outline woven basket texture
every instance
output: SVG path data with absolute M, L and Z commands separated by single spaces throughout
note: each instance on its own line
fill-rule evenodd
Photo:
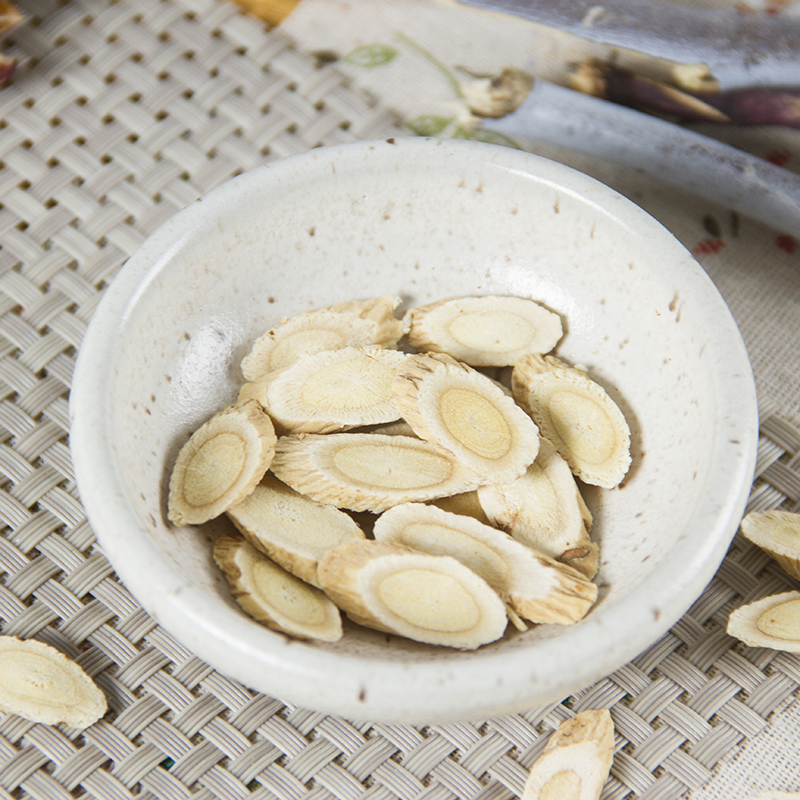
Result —
M 75 486 L 68 442 L 68 395 L 75 356 L 88 321 L 114 273 L 158 225 L 203 193 L 244 169 L 316 146 L 401 133 L 394 118 L 365 96 L 350 89 L 335 68 L 295 49 L 290 41 L 222 0 L 70 0 L 32 0 L 24 8 L 30 20 L 10 36 L 4 51 L 20 59 L 14 83 L 0 92 L 0 579 L 1 632 L 47 642 L 78 662 L 106 693 L 111 708 L 104 719 L 84 731 L 36 724 L 0 712 L 0 798 L 16 798 L 252 798 L 368 800 L 502 800 L 520 794 L 528 770 L 557 724 L 584 708 L 609 707 L 615 723 L 617 752 L 602 798 L 674 799 L 706 782 L 719 760 L 765 727 L 771 712 L 799 694 L 800 658 L 743 646 L 725 634 L 727 614 L 743 601 L 797 587 L 765 554 L 739 537 L 704 595 L 665 637 L 623 669 L 563 703 L 480 723 L 422 727 L 386 726 L 316 714 L 251 691 L 219 674 L 182 647 L 139 607 L 96 546 Z M 772 409 L 763 409 L 758 470 L 749 509 L 797 508 L 800 501 L 800 430 Z

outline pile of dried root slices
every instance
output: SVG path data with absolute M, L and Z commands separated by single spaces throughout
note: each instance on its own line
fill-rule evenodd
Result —
M 571 624 L 583 618 L 596 600 L 597 545 L 589 537 L 592 520 L 575 478 L 606 488 L 619 484 L 630 463 L 628 426 L 617 405 L 582 367 L 572 367 L 547 354 L 562 337 L 562 319 L 536 302 L 516 297 L 484 296 L 444 300 L 410 310 L 401 320 L 393 316 L 400 299 L 389 296 L 338 304 L 288 318 L 258 339 L 241 364 L 245 378 L 237 402 L 219 412 L 195 432 L 179 453 L 170 482 L 168 517 L 176 525 L 199 524 L 225 513 L 237 530 L 218 538 L 213 554 L 241 608 L 261 623 L 291 636 L 332 642 L 342 636 L 341 611 L 357 624 L 432 644 L 470 650 L 501 638 L 510 622 L 522 631 L 530 624 Z M 510 387 L 494 379 L 498 370 L 510 378 Z

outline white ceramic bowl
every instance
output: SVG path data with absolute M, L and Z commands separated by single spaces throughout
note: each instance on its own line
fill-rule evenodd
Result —
M 176 638 L 223 673 L 255 689 L 310 709 L 374 721 L 423 723 L 485 718 L 556 701 L 617 669 L 660 637 L 690 606 L 717 569 L 740 519 L 752 478 L 758 434 L 754 385 L 745 348 L 727 307 L 701 268 L 665 228 L 628 200 L 583 174 L 527 153 L 471 142 L 410 139 L 322 148 L 242 174 L 178 214 L 153 235 L 122 269 L 94 316 L 79 355 L 71 398 L 72 450 L 81 497 L 103 550 L 135 597 Z M 166 489 L 173 459 L 191 432 L 238 393 L 239 363 L 251 340 L 286 316 L 342 300 L 401 294 L 407 307 L 455 295 L 506 294 L 535 298 L 562 315 L 568 331 L 555 352 L 572 363 L 585 364 L 623 408 L 633 430 L 633 466 L 621 489 L 586 491 L 601 549 L 600 600 L 584 621 L 572 627 L 541 626 L 468 653 L 417 644 L 351 626 L 337 644 L 294 642 L 250 620 L 235 604 L 210 556 L 212 539 L 230 523 L 222 519 L 198 528 L 172 529 L 165 520 Z

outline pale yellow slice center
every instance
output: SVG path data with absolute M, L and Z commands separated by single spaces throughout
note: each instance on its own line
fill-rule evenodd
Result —
M 79 702 L 75 681 L 54 662 L 40 655 L 12 650 L 0 654 L 0 699 L 5 700 L 6 693 L 15 699 L 47 706 L 71 706 Z M 13 705 L 10 699 L 5 705 Z
M 408 524 L 403 530 L 399 542 L 410 548 L 434 555 L 451 555 L 487 581 L 490 585 L 497 586 L 504 584 L 508 577 L 508 565 L 496 552 L 486 545 L 466 534 L 443 525 L 420 522 Z
M 566 770 L 558 773 L 545 784 L 540 791 L 539 796 L 539 800 L 580 800 L 580 795 L 582 782 L 580 777 L 574 770 Z
M 776 606 L 763 613 L 756 623 L 757 628 L 763 633 L 786 641 L 800 641 L 800 600 L 792 600 Z
M 484 458 L 495 460 L 502 458 L 509 452 L 513 438 L 511 429 L 503 414 L 488 400 L 476 392 L 460 388 L 452 388 L 445 391 L 440 398 L 440 408 L 441 418 L 448 431 L 458 442 L 471 451 Z
M 235 433 L 220 433 L 200 447 L 187 466 L 184 481 L 184 498 L 189 505 L 200 506 L 210 504 L 225 494 L 238 478 L 244 466 L 246 455 L 245 442 Z
M 384 402 L 393 396 L 392 385 L 395 373 L 394 369 L 375 359 L 360 356 L 348 360 L 323 366 L 308 376 L 303 385 L 301 395 L 303 402 L 316 407 L 347 410 L 367 407 Z
M 583 463 L 596 465 L 605 462 L 613 452 L 615 441 L 614 430 L 605 412 L 591 399 L 572 391 L 555 391 L 549 399 L 550 415 L 558 435 L 572 454 Z
M 263 603 L 288 619 L 300 624 L 310 626 L 322 625 L 326 618 L 324 602 L 311 587 L 268 561 L 258 561 L 252 565 L 252 577 Z
M 517 315 L 506 311 L 482 311 L 463 314 L 453 319 L 449 327 L 450 334 L 461 344 L 471 349 L 484 352 L 502 352 L 522 349 L 530 340 L 533 333 L 531 322 Z
M 400 446 L 365 444 L 343 447 L 334 455 L 334 463 L 337 469 L 347 477 L 362 484 L 387 489 L 400 489 L 421 488 L 438 485 L 449 479 L 454 467 L 446 457 L 416 448 L 412 449 Z
M 779 522 L 771 529 L 770 534 L 774 542 L 787 548 L 795 550 L 800 546 L 800 526 L 783 522 Z
M 277 344 L 270 357 L 270 368 L 274 370 L 288 366 L 295 362 L 300 354 L 304 356 L 314 354 L 318 352 L 336 349 L 344 344 L 344 338 L 339 332 L 323 329 L 312 329 L 298 332 L 283 338 Z
M 378 596 L 389 611 L 406 622 L 421 629 L 445 633 L 458 633 L 472 630 L 479 623 L 481 616 L 479 608 L 470 593 L 456 580 L 450 576 L 426 569 L 410 569 L 390 575 L 381 581 L 377 588 Z

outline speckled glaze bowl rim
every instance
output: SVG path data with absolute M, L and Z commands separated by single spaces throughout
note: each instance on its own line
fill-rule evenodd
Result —
M 589 176 L 558 163 L 524 152 L 476 142 L 414 138 L 323 147 L 257 168 L 223 184 L 177 214 L 150 236 L 120 271 L 93 316 L 78 355 L 70 399 L 71 447 L 80 496 L 101 548 L 138 601 L 176 639 L 216 669 L 254 689 L 318 711 L 385 722 L 428 723 L 490 717 L 556 701 L 614 671 L 657 640 L 686 611 L 714 575 L 737 528 L 751 487 L 758 442 L 758 419 L 752 372 L 738 328 L 712 281 L 666 228 L 635 204 Z M 106 420 L 117 337 L 137 299 L 177 246 L 252 183 L 280 186 L 308 180 L 334 163 L 339 174 L 369 158 L 400 164 L 429 156 L 433 147 L 437 158 L 460 159 L 464 165 L 484 158 L 576 195 L 588 196 L 637 235 L 649 237 L 674 257 L 689 290 L 703 298 L 714 320 L 708 345 L 718 352 L 716 386 L 720 401 L 717 470 L 709 479 L 707 498 L 692 523 L 652 575 L 631 590 L 624 602 L 614 603 L 558 637 L 537 644 L 535 658 L 528 647 L 501 653 L 473 652 L 466 658 L 412 664 L 329 653 L 277 636 L 268 651 L 247 648 L 248 623 L 192 584 L 166 558 L 137 523 L 116 477 Z

